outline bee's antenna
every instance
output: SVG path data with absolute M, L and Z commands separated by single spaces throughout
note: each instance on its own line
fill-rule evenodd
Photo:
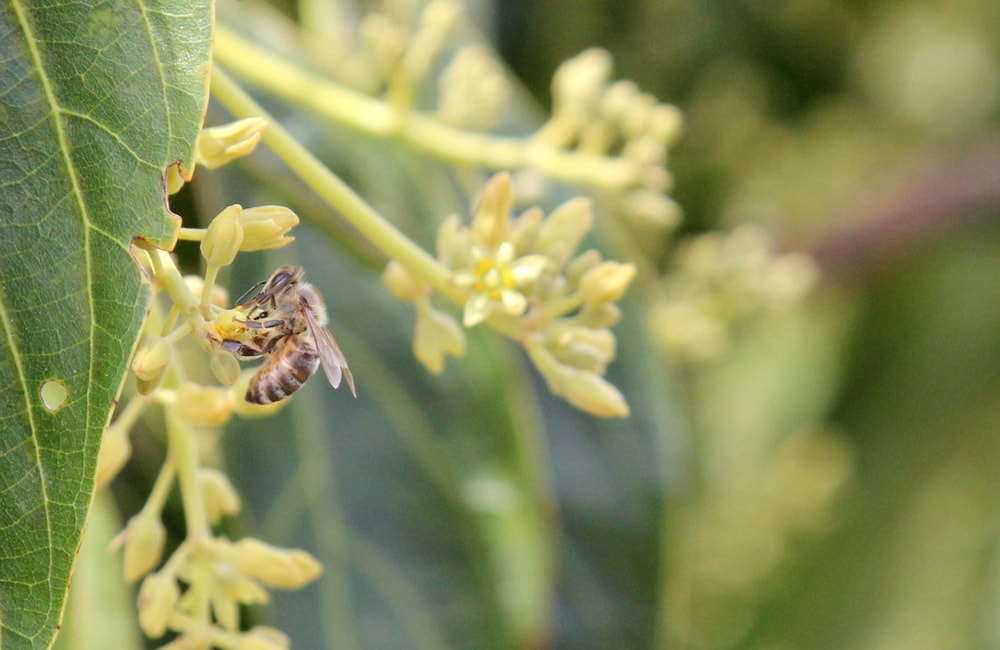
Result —
M 235 305 L 241 305 L 245 304 L 244 300 L 252 294 L 258 295 L 263 287 L 267 281 L 261 281 L 254 285 L 240 296 L 236 301 Z

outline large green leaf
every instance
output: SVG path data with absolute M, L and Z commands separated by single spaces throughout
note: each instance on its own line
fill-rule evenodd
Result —
M 206 103 L 212 11 L 208 0 L 72 1 L 12 0 L 0 8 L 0 345 L 0 631 L 4 648 L 48 648 L 59 622 L 74 560 L 92 499 L 94 470 L 102 431 L 109 417 L 146 309 L 149 293 L 129 252 L 137 236 L 161 245 L 170 243 L 176 224 L 164 205 L 163 170 L 177 160 L 190 169 L 195 140 Z M 65 399 L 44 393 L 43 386 L 65 386 Z

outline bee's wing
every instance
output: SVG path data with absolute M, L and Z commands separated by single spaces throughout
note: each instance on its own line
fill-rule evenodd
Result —
M 305 309 L 304 312 L 309 331 L 319 353 L 322 368 L 330 384 L 335 388 L 339 387 L 342 377 L 346 382 L 352 393 L 356 398 L 356 393 L 352 374 L 348 367 L 346 359 L 332 335 L 326 327 L 318 325 L 309 309 Z

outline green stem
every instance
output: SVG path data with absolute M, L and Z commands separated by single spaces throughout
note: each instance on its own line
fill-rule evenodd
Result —
M 455 164 L 501 169 L 535 168 L 551 178 L 589 186 L 615 193 L 642 184 L 642 165 L 627 159 L 562 149 L 540 138 L 503 137 L 455 128 L 420 113 L 399 110 L 387 102 L 372 98 L 313 74 L 220 26 L 216 28 L 214 56 L 216 60 L 242 77 L 272 94 L 355 130 L 384 138 L 393 138 L 427 154 Z
M 172 455 L 168 455 L 147 498 L 146 504 L 143 506 L 143 510 L 148 510 L 160 516 L 174 482 L 176 474 L 174 461 Z
M 203 240 L 208 229 L 200 228 L 195 228 L 181 227 L 178 232 L 177 240 L 190 241 L 195 241 L 199 242 Z
M 134 395 L 127 403 L 110 427 L 122 429 L 127 433 L 131 430 L 141 414 L 151 401 L 150 397 L 146 395 Z
M 193 549 L 198 549 L 201 543 L 211 539 L 211 530 L 201 488 L 197 476 L 199 464 L 198 450 L 194 432 L 182 421 L 176 411 L 184 405 L 174 404 L 165 408 L 167 434 L 170 456 L 173 460 L 180 489 L 187 532 L 185 542 Z M 192 606 L 189 611 L 198 619 L 207 623 L 210 619 L 210 576 L 211 570 L 203 553 L 196 553 L 193 575 L 198 579 L 192 580 L 190 587 L 190 595 Z
M 210 314 L 212 291 L 215 285 L 220 267 L 219 265 L 209 262 L 206 268 L 200 303 L 200 307 L 202 315 L 207 318 Z
M 261 116 L 269 123 L 263 140 L 306 184 L 330 205 L 339 210 L 346 219 L 389 258 L 396 260 L 454 302 L 465 303 L 465 294 L 450 282 L 448 271 L 383 217 L 306 149 L 221 69 L 215 65 L 212 77 L 212 94 L 237 117 Z
M 209 523 L 201 489 L 197 477 L 197 471 L 199 466 L 198 451 L 194 433 L 177 415 L 176 409 L 184 408 L 184 404 L 174 404 L 165 409 L 166 413 L 168 442 L 171 456 L 176 469 L 183 504 L 188 536 L 197 540 L 208 539 L 211 535 Z
M 156 249 L 149 251 L 156 279 L 157 285 L 167 292 L 174 304 L 191 323 L 196 332 L 201 329 L 204 324 L 204 319 L 199 311 L 199 301 L 190 290 L 169 254 L 161 250 Z

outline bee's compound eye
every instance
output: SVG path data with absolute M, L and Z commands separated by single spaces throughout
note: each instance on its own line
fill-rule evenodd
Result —
M 282 287 L 288 283 L 292 277 L 292 273 L 285 271 L 281 271 L 283 272 L 276 273 L 271 280 L 270 284 L 272 289 L 278 289 Z

